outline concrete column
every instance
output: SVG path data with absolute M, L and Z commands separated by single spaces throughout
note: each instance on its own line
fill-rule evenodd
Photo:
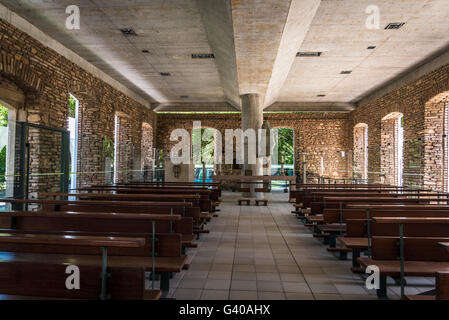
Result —
M 242 130 L 252 129 L 255 130 L 256 136 L 257 138 L 258 130 L 262 127 L 263 121 L 263 107 L 260 100 L 260 96 L 257 94 L 246 94 L 241 96 L 242 106 Z M 248 157 L 248 148 L 249 146 L 247 141 L 245 141 L 244 146 L 244 163 L 242 169 L 242 175 L 246 175 L 259 176 L 263 175 L 263 159 L 258 159 L 256 154 L 255 156 L 257 160 L 256 164 L 249 164 Z M 255 197 L 257 196 L 254 190 L 257 187 L 261 187 L 258 185 L 250 184 L 247 186 L 251 188 L 250 194 L 246 194 L 243 196 Z M 255 141 L 252 143 L 256 143 L 251 150 L 257 150 L 257 142 Z

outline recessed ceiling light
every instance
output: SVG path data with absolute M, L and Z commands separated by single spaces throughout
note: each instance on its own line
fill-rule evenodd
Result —
M 297 52 L 297 57 L 317 57 L 321 56 L 322 52 Z
M 191 55 L 192 59 L 213 59 L 215 58 L 213 53 L 201 53 L 199 54 L 193 54 Z
M 340 72 L 342 73 L 340 74 L 351 74 L 352 72 L 353 71 L 345 70 Z
M 406 22 L 396 22 L 398 23 L 394 22 L 396 23 L 390 23 L 384 28 L 387 29 L 398 29 L 402 27 L 405 23 Z
M 160 72 L 160 75 L 163 76 L 170 76 L 172 75 L 168 72 Z
M 368 46 L 367 48 L 368 50 L 372 50 L 376 48 L 376 46 Z
M 149 53 L 149 50 L 144 49 L 143 51 L 142 49 L 142 53 Z
M 133 28 L 131 27 L 129 28 L 121 28 L 120 30 L 124 35 L 129 36 L 135 36 L 137 35 Z

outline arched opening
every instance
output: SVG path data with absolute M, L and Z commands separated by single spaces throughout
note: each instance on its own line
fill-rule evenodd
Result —
M 403 158 L 404 136 L 404 127 L 403 114 L 398 112 L 393 112 L 384 117 L 381 122 L 381 169 L 382 173 L 381 180 L 385 183 L 395 185 L 402 186 L 403 182 Z
M 153 169 L 154 165 L 153 154 L 153 131 L 152 126 L 148 123 L 142 123 L 141 146 L 141 168 L 143 175 L 143 181 L 153 181 Z
M 114 157 L 113 161 L 114 165 L 114 182 L 126 182 L 136 178 L 135 173 L 140 169 L 141 161 L 136 159 L 140 152 L 141 146 L 138 146 L 138 153 L 136 151 L 136 147 L 132 139 L 133 122 L 130 120 L 130 115 L 116 110 L 114 122 Z
M 4 79 L 0 77 L 0 197 L 12 197 L 14 193 L 15 154 L 15 140 L 16 122 L 18 110 L 23 109 L 25 105 L 25 94 L 18 86 L 8 80 Z
M 217 146 L 216 141 L 216 135 L 218 132 L 215 128 L 193 128 L 191 137 L 192 141 L 192 154 L 193 162 L 195 167 L 195 171 L 194 176 L 195 182 L 212 182 L 212 178 L 214 174 L 215 170 L 215 159 Z
M 78 132 L 79 110 L 79 101 L 74 95 L 70 94 L 69 97 L 69 102 L 68 125 L 68 129 L 70 133 L 70 177 L 69 184 L 71 189 L 77 189 L 77 176 L 78 146 Z
M 449 191 L 449 177 L 448 173 L 449 165 L 449 114 L 449 90 L 431 98 L 425 105 L 423 140 L 423 147 L 422 156 L 424 161 L 420 161 L 423 168 L 423 186 L 434 190 L 445 191 Z
M 294 163 L 295 163 L 294 152 L 294 130 L 290 128 L 276 128 L 277 133 L 278 145 L 278 163 L 271 163 L 271 176 L 279 176 L 283 175 L 290 176 L 294 176 L 295 172 Z M 273 190 L 285 190 L 288 184 L 287 181 L 272 181 L 271 186 Z
M 353 175 L 354 179 L 361 179 L 366 181 L 368 178 L 368 125 L 365 123 L 359 123 L 355 125 L 353 135 Z

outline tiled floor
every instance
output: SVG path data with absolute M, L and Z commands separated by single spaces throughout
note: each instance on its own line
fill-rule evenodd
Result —
M 377 299 L 374 290 L 366 290 L 362 276 L 350 273 L 351 260 L 340 261 L 332 253 L 328 253 L 320 241 L 312 237 L 311 231 L 300 223 L 291 212 L 292 206 L 287 201 L 287 194 L 275 193 L 269 206 L 237 206 L 236 201 L 237 193 L 224 193 L 219 215 L 206 225 L 211 234 L 205 234 L 198 242 L 198 248 L 189 250 L 190 269 L 174 276 L 170 283 L 171 287 L 169 296 L 179 299 L 268 299 Z M 432 279 L 420 278 L 406 279 L 410 285 L 406 289 L 406 293 L 417 293 L 432 289 Z M 398 299 L 399 287 L 389 286 L 389 298 Z

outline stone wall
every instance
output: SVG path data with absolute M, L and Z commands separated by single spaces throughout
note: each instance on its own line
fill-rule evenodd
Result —
M 323 175 L 328 177 L 341 178 L 347 177 L 350 169 L 349 152 L 349 118 L 347 113 L 267 113 L 263 116 L 268 120 L 272 128 L 290 128 L 294 131 L 295 167 L 298 174 L 302 175 L 302 162 L 304 156 L 308 166 L 309 176 L 313 175 L 317 176 L 321 174 L 321 157 L 323 158 L 324 170 Z M 166 156 L 177 141 L 170 141 L 170 134 L 174 129 L 181 128 L 191 132 L 194 121 L 201 121 L 201 126 L 213 128 L 221 132 L 224 140 L 225 129 L 234 129 L 241 128 L 240 113 L 222 114 L 209 114 L 205 113 L 183 114 L 169 113 L 165 114 L 158 114 L 158 129 L 156 139 L 157 147 L 164 150 Z M 344 151 L 344 158 L 340 151 Z
M 155 113 L 98 78 L 94 76 L 36 40 L 4 21 L 0 19 L 0 79 L 6 79 L 19 87 L 26 97 L 24 107 L 27 121 L 38 124 L 61 129 L 67 129 L 68 107 L 69 92 L 79 100 L 79 111 L 78 172 L 82 172 L 78 180 L 81 184 L 100 183 L 104 182 L 105 160 L 103 153 L 103 139 L 114 139 L 114 116 L 116 112 L 132 115 L 127 121 L 126 141 L 132 144 L 133 156 L 140 159 L 142 131 L 142 122 L 148 123 L 152 128 L 156 128 L 156 117 Z M 57 148 L 52 148 L 52 139 L 47 139 L 35 137 L 36 141 L 47 145 L 50 152 L 45 154 L 46 159 L 33 160 L 32 166 L 40 164 L 44 161 L 47 165 L 35 170 L 58 170 L 56 165 L 61 160 Z M 136 169 L 134 162 L 125 160 L 119 167 L 127 170 Z M 45 187 L 46 182 L 44 178 L 39 178 L 41 182 L 35 182 Z M 53 190 L 53 186 L 39 188 L 43 190 Z M 47 147 L 42 146 L 42 151 Z
M 367 179 L 366 175 L 367 165 L 367 151 L 368 153 L 367 136 L 368 128 L 366 124 L 359 124 L 354 127 L 353 134 L 354 143 L 353 146 L 353 174 L 354 178 L 359 179 Z
M 382 119 L 389 114 L 395 112 L 402 113 L 404 117 L 404 184 L 408 185 L 429 187 L 438 190 L 444 190 L 443 178 L 447 161 L 444 160 L 443 135 L 443 113 L 449 93 L 449 65 L 445 65 L 405 85 L 382 96 L 359 105 L 351 114 L 351 128 L 360 123 L 366 123 L 368 127 L 368 147 L 369 179 L 380 183 L 382 171 L 394 169 L 391 164 L 381 166 L 381 154 L 390 152 L 386 150 L 382 151 Z

